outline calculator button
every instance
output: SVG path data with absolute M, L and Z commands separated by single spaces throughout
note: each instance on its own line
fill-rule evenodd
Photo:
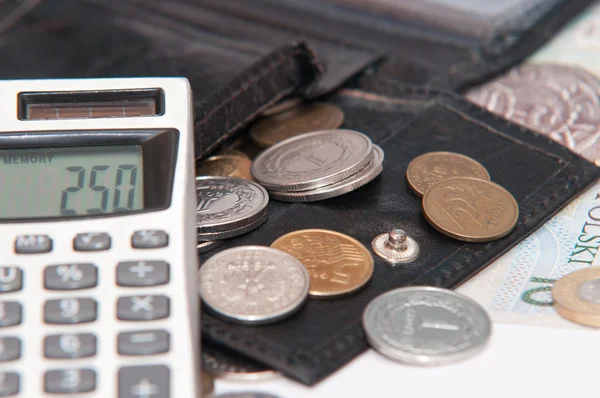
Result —
M 117 304 L 117 317 L 121 320 L 149 320 L 162 319 L 168 317 L 170 312 L 170 301 L 168 297 L 161 295 L 149 295 L 147 296 L 129 296 L 119 298 Z
M 18 394 L 20 389 L 20 377 L 18 373 L 12 372 L 0 372 L 0 397 L 6 397 Z
M 23 286 L 23 274 L 21 269 L 17 267 L 13 266 L 0 266 L 0 293 L 12 292 L 21 290 Z
M 44 388 L 46 393 L 63 394 L 80 393 L 94 391 L 96 387 L 96 374 L 94 370 L 85 368 L 80 369 L 63 369 L 47 371 L 44 376 Z
M 97 316 L 97 304 L 95 300 L 88 298 L 66 298 L 60 299 L 48 300 L 44 306 L 44 319 L 46 323 L 57 324 L 71 324 L 91 322 L 96 320 Z
M 0 337 L 0 362 L 12 361 L 20 358 L 21 354 L 21 342 L 18 338 L 14 337 Z
M 118 352 L 122 355 L 150 355 L 168 352 L 170 345 L 170 337 L 168 332 L 164 330 L 145 330 L 143 331 L 125 332 L 118 334 Z
M 50 239 L 48 235 L 21 235 L 16 237 L 15 244 L 15 252 L 21 254 L 31 254 L 51 252 L 52 248 L 52 239 Z
M 82 333 L 80 334 L 63 334 L 47 336 L 44 340 L 44 352 L 46 358 L 60 359 L 69 358 L 81 358 L 94 356 L 96 353 L 97 337 L 90 333 Z
M 135 231 L 132 236 L 131 241 L 132 247 L 140 249 L 146 249 L 166 247 L 168 244 L 168 235 L 165 231 L 159 230 L 144 230 L 140 231 Z
M 111 246 L 111 240 L 110 236 L 106 233 L 80 233 L 82 234 L 77 234 L 73 241 L 73 247 L 75 251 L 97 251 L 108 250 Z
M 117 284 L 121 286 L 129 286 L 133 287 L 142 286 L 153 286 L 165 284 L 169 282 L 169 264 L 164 261 L 131 261 L 119 263 L 117 267 Z
M 49 266 L 44 269 L 44 285 L 46 289 L 55 290 L 72 290 L 89 288 L 97 286 L 97 267 L 90 263 L 81 263 L 77 264 L 62 264 Z
M 0 302 L 0 328 L 5 327 L 16 325 L 20 324 L 22 320 L 22 307 L 20 303 L 14 302 Z
M 153 366 L 122 367 L 119 371 L 118 376 L 118 398 L 170 398 L 170 372 L 169 368 L 163 365 L 155 365 Z

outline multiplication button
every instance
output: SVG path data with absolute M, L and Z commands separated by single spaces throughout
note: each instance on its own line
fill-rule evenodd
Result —
M 12 326 L 20 324 L 22 321 L 22 307 L 20 303 L 16 302 L 11 302 L 5 301 L 0 303 L 0 328 Z
M 91 322 L 96 320 L 97 316 L 97 305 L 96 301 L 90 298 L 66 298 L 62 299 L 47 300 L 44 306 L 44 319 L 46 323 L 55 324 L 73 324 Z
M 119 263 L 117 267 L 117 284 L 120 286 L 132 287 L 153 286 L 162 285 L 169 282 L 169 264 L 164 261 L 129 261 Z
M 96 374 L 94 370 L 85 368 L 80 369 L 62 369 L 47 371 L 44 376 L 44 386 L 45 392 L 55 394 L 70 394 L 94 391 L 96 387 Z
M 149 355 L 153 355 L 168 352 L 170 345 L 170 337 L 168 332 L 164 330 L 146 330 L 142 331 L 124 332 L 118 335 L 118 353 L 122 355 L 130 355 L 134 356 Z
M 97 340 L 96 336 L 90 333 L 81 333 L 79 334 L 60 334 L 47 336 L 44 340 L 44 354 L 46 358 L 57 359 L 70 359 L 90 357 L 96 355 Z
M 88 263 L 80 263 L 76 264 L 62 264 L 49 266 L 44 269 L 44 288 L 51 290 L 75 290 L 95 287 L 98 281 L 97 268 L 94 264 Z
M 5 293 L 17 291 L 21 290 L 23 286 L 23 274 L 21 269 L 15 266 L 0 266 L 0 294 Z
M 170 371 L 168 367 L 163 365 L 157 365 L 153 366 L 141 366 L 123 367 L 119 370 L 118 377 L 118 398 L 170 398 Z
M 20 387 L 20 377 L 18 373 L 14 372 L 8 372 L 0 371 L 0 397 L 7 397 L 15 395 L 19 393 Z
M 117 316 L 119 320 L 136 321 L 144 321 L 160 319 L 168 317 L 170 313 L 170 302 L 169 298 L 163 295 L 149 295 L 145 296 L 128 296 L 119 298 L 117 304 Z

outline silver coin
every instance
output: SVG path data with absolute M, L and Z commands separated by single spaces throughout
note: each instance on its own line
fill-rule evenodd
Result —
M 198 291 L 205 304 L 216 313 L 231 320 L 242 323 L 261 324 L 275 322 L 291 315 L 301 307 L 307 298 L 310 280 L 306 268 L 295 258 L 288 254 L 272 248 L 260 246 L 241 246 L 222 251 L 207 259 L 199 270 Z
M 243 357 L 238 354 L 229 352 L 225 349 L 217 348 L 213 346 L 203 345 L 201 351 L 201 356 L 202 370 L 214 377 L 222 378 L 232 380 L 240 380 L 249 381 L 264 380 L 276 377 L 280 375 L 278 372 L 267 366 Z
M 355 190 L 367 184 L 381 174 L 383 170 L 382 162 L 384 157 L 383 151 L 378 145 L 373 145 L 373 159 L 369 164 L 355 174 L 339 182 L 315 189 L 295 192 L 281 192 L 271 191 L 270 197 L 276 200 L 288 202 L 309 202 L 327 199 L 339 196 Z
M 372 347 L 387 357 L 409 364 L 422 365 L 438 365 L 459 361 L 478 353 L 484 348 L 491 334 L 491 321 L 485 310 L 478 304 L 469 298 L 449 290 L 431 287 L 409 287 L 392 290 L 379 296 L 370 302 L 363 314 L 363 326 L 368 340 Z
M 215 398 L 282 398 L 269 393 L 250 391 L 247 392 L 241 392 L 225 393 L 215 396 Z
M 287 139 L 262 152 L 254 161 L 251 168 L 252 175 L 262 186 L 271 191 L 298 191 L 318 188 L 338 182 L 354 174 L 366 166 L 373 159 L 372 144 L 370 138 L 363 134 L 352 130 L 324 130 L 303 134 Z
M 219 240 L 232 238 L 238 236 L 245 234 L 254 230 L 261 226 L 268 218 L 268 213 L 264 213 L 259 219 L 255 220 L 248 224 L 241 227 L 235 228 L 230 230 L 218 232 L 200 233 L 197 234 L 197 238 L 198 242 Z
M 196 177 L 196 187 L 197 203 L 196 214 L 198 233 L 212 233 L 226 231 L 245 226 L 260 218 L 266 214 L 269 197 L 265 189 L 258 184 L 247 180 L 230 177 L 207 177 Z
M 199 241 L 197 245 L 197 250 L 198 254 L 205 253 L 218 247 L 219 247 L 225 243 L 225 241 L 221 240 L 214 240 L 212 241 Z

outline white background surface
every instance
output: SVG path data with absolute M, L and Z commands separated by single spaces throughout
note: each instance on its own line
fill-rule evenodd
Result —
M 600 331 L 557 329 L 495 323 L 490 343 L 482 353 L 463 362 L 439 367 L 424 368 L 405 365 L 391 361 L 371 349 L 328 378 L 313 387 L 307 387 L 282 377 L 266 381 L 244 382 L 216 380 L 216 394 L 235 391 L 254 391 L 269 392 L 282 398 L 383 397 L 411 397 L 426 398 L 431 397 L 492 398 L 499 397 L 508 398 L 600 397 Z

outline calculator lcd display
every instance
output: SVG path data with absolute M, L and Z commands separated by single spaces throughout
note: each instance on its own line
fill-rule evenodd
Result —
M 142 147 L 138 145 L 16 149 L 0 150 L 0 219 L 88 216 L 136 211 L 144 208 L 143 185 L 143 164 Z

